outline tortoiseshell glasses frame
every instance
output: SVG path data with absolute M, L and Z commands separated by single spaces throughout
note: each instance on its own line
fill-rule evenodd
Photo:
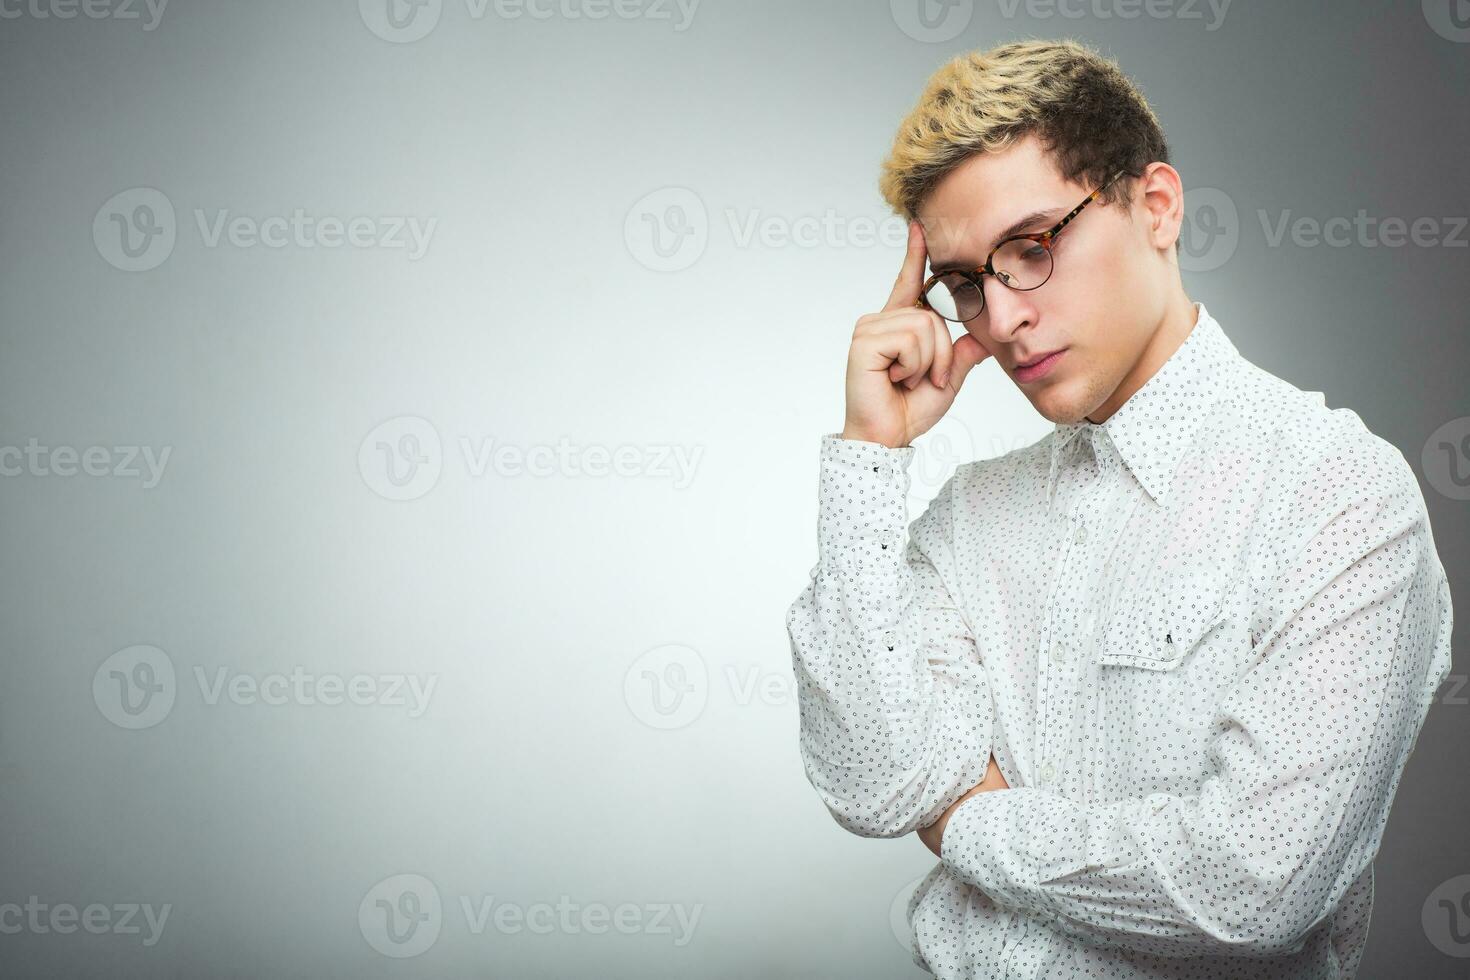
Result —
M 1011 236 L 998 243 L 991 251 L 983 265 L 972 271 L 950 269 L 930 275 L 923 284 L 915 307 L 933 309 L 926 298 L 930 290 L 941 277 L 958 275 L 974 286 L 979 298 L 979 307 L 975 313 L 956 322 L 968 321 L 984 311 L 984 289 L 981 280 L 984 275 L 991 275 L 1010 288 L 1026 291 L 1038 288 L 1048 280 L 1055 266 L 1051 251 L 1058 234 L 1092 202 L 1098 198 L 1111 184 L 1129 171 L 1125 168 L 1118 171 L 1049 229 L 1038 233 L 1027 233 Z M 996 270 L 993 264 L 996 254 L 1010 243 L 1019 240 L 1034 242 L 1044 249 L 1049 263 L 1045 275 L 1035 285 L 1027 286 L 1017 285 L 1015 277 L 1002 270 Z

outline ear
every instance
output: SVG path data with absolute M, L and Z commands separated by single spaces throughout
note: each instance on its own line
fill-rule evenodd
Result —
M 1155 161 L 1147 166 L 1135 186 L 1135 214 L 1140 210 L 1145 215 L 1150 243 L 1155 249 L 1172 251 L 1181 233 L 1184 216 L 1184 190 L 1181 175 L 1167 163 Z

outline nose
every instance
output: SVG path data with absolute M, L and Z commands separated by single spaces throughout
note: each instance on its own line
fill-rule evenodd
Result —
M 1038 315 L 1029 291 L 1015 290 L 1001 283 L 992 276 L 985 276 L 982 287 L 985 291 L 985 309 L 973 322 L 991 350 L 997 349 L 994 345 L 1004 345 L 1013 342 L 1018 331 L 1034 323 Z

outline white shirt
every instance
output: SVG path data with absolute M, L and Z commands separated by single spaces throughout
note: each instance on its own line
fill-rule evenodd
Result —
M 1372 905 L 1373 863 L 1396 787 L 1434 695 L 1450 669 L 1451 599 L 1416 477 L 1399 450 L 1367 430 L 1351 409 L 1327 409 L 1321 392 L 1304 392 L 1245 360 L 1200 302 L 1195 327 L 1166 363 L 1104 423 L 1061 424 L 1029 447 L 960 466 L 922 515 L 907 525 L 908 465 L 916 449 L 822 436 L 818 566 L 786 614 L 799 696 L 802 758 L 812 785 L 840 825 L 862 836 L 895 837 L 927 825 L 982 778 L 991 752 L 1011 788 L 974 795 L 955 811 L 942 838 L 942 857 L 909 902 L 915 962 L 942 978 L 1353 978 L 1363 949 Z

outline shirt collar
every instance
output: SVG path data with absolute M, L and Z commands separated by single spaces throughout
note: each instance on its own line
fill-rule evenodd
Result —
M 1197 320 L 1190 332 L 1166 362 L 1102 424 L 1086 421 L 1056 424 L 1052 436 L 1047 490 L 1049 503 L 1053 498 L 1065 451 L 1079 433 L 1086 429 L 1094 439 L 1105 433 L 1121 458 L 1156 503 L 1161 502 L 1171 486 L 1174 473 L 1210 408 L 1225 391 L 1225 375 L 1239 352 L 1201 302 L 1196 302 Z

